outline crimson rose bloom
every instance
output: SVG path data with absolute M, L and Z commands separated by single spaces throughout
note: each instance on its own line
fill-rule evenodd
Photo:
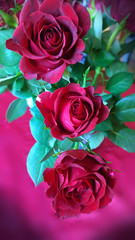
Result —
M 71 64 L 74 64 L 82 59 L 82 52 L 85 47 L 85 45 L 82 39 L 86 34 L 90 27 L 90 16 L 87 10 L 81 5 L 74 0 L 72 6 L 70 5 L 68 0 L 29 0 L 25 3 L 21 12 L 19 21 L 20 23 L 13 35 L 12 39 L 8 40 L 6 46 L 10 49 L 17 52 L 23 56 L 20 63 L 20 70 L 24 73 L 24 77 L 28 79 L 37 78 L 37 80 L 42 79 L 50 83 L 54 83 L 60 80 L 66 67 Z
M 127 18 L 126 26 L 124 26 L 132 32 L 135 32 L 135 1 L 133 0 L 101 0 L 96 0 L 95 4 L 96 2 L 97 10 L 102 2 L 106 8 L 111 6 L 111 16 L 115 19 L 120 23 L 125 17 L 129 15 L 128 20 Z
M 74 138 L 86 133 L 87 133 L 95 128 L 95 125 L 105 120 L 109 116 L 109 111 L 108 107 L 104 105 L 101 97 L 94 95 L 94 88 L 91 86 L 84 88 L 80 87 L 80 85 L 75 83 L 71 83 L 64 87 L 60 88 L 56 90 L 52 93 L 48 92 L 45 92 L 39 95 L 37 99 L 36 104 L 39 109 L 44 117 L 45 126 L 51 128 L 51 132 L 52 136 L 58 139 L 62 140 L 66 137 Z
M 105 207 L 112 200 L 113 194 L 112 188 L 113 189 L 116 181 L 112 170 L 106 166 L 106 163 L 100 156 L 91 154 L 87 151 L 81 150 L 72 150 L 64 152 L 58 157 L 56 161 L 53 169 L 49 168 L 46 168 L 43 174 L 45 183 L 46 181 L 50 187 L 47 191 L 47 196 L 53 198 L 52 205 L 55 210 L 58 217 L 67 217 L 76 216 L 82 213 L 89 213 L 97 209 Z

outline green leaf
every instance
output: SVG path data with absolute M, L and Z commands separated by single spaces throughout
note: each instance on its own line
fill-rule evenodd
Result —
M 90 136 L 89 141 L 89 145 L 91 149 L 95 149 L 100 146 L 101 142 L 102 143 L 104 139 L 104 134 L 101 132 L 97 132 L 91 135 Z
M 110 65 L 115 59 L 115 58 L 111 53 L 106 51 L 107 50 L 101 50 L 95 53 L 94 61 L 95 65 L 102 67 L 106 67 Z
M 49 147 L 53 147 L 56 140 L 56 139 L 51 136 L 50 131 L 50 130 L 45 128 L 45 126 L 44 121 L 41 120 L 34 117 L 30 120 L 30 126 L 31 132 L 34 138 L 41 143 L 44 144 Z
M 70 82 L 70 75 L 68 69 L 66 68 L 63 74 L 62 78 L 67 81 Z
M 103 29 L 105 29 L 114 24 L 116 21 L 115 19 L 110 19 L 105 12 L 102 13 L 103 19 Z
M 42 121 L 43 122 L 44 122 L 44 118 L 40 111 L 37 107 L 36 104 L 34 107 L 30 109 L 31 114 L 36 118 Z
M 8 77 L 2 78 L 0 80 L 0 86 L 8 85 L 13 83 L 16 78 L 16 76 L 10 76 L 12 77 Z
M 110 118 L 108 116 L 108 118 L 99 124 L 97 124 L 94 130 L 97 131 L 106 132 L 104 131 L 109 131 L 113 129 L 112 123 Z
M 26 99 L 17 99 L 13 101 L 10 105 L 7 111 L 6 118 L 7 118 L 9 122 L 11 122 L 16 119 L 24 115 L 27 109 L 27 104 L 25 100 Z
M 115 39 L 115 40 L 112 45 L 111 50 L 111 52 L 115 54 L 116 56 L 121 50 L 120 41 L 119 43 L 118 39 Z
M 21 57 L 20 55 L 15 52 L 8 49 L 7 49 L 5 44 L 7 39 L 11 38 L 13 34 L 13 29 L 7 29 L 5 30 L 1 30 L 0 33 L 0 64 L 4 66 L 11 67 L 19 64 Z M 12 68 L 11 71 L 12 73 Z
M 1 94 L 6 91 L 7 87 L 8 86 L 1 86 L 0 89 L 0 94 Z
M 107 83 L 106 88 L 109 91 L 114 95 L 120 94 L 124 92 L 130 88 L 132 84 L 134 79 L 134 75 L 132 73 L 124 72 L 119 72 L 121 73 L 117 73 L 111 77 Z
M 19 64 L 15 65 L 11 67 L 5 66 L 4 69 L 8 76 L 9 75 L 13 75 L 13 76 L 17 75 L 17 74 L 20 70 L 19 68 Z
M 59 140 L 57 140 L 58 146 L 59 149 L 62 150 L 66 150 L 71 148 L 73 144 L 73 142 L 67 138 L 66 139 L 61 141 Z
M 71 78 L 76 82 L 78 82 L 78 81 L 82 82 L 83 78 L 83 75 L 86 70 L 89 66 L 88 62 L 84 63 L 86 64 L 77 63 L 69 66 L 68 69 L 70 73 Z
M 62 87 L 66 87 L 69 83 L 68 81 L 62 78 L 61 77 L 60 81 L 56 82 L 58 83 L 52 84 L 52 85 L 54 89 L 57 89 Z
M 14 92 L 18 90 L 20 91 L 22 88 L 24 84 L 24 80 L 23 76 L 18 76 L 20 77 L 17 77 L 15 81 L 13 83 L 12 89 Z
M 109 77 L 111 77 L 117 73 L 122 72 L 127 72 L 127 64 L 124 62 L 116 62 L 112 63 L 107 69 L 106 67 L 106 75 Z
M 107 133 L 108 136 L 111 141 L 118 146 L 129 152 L 135 152 L 135 130 L 128 128 L 124 127 L 126 128 L 121 129 L 117 132 L 114 131 L 108 132 Z
M 12 85 L 9 85 L 9 89 L 13 95 L 19 98 L 22 98 L 26 99 L 31 97 L 35 97 L 34 96 L 31 91 L 27 88 L 26 87 L 24 84 L 25 84 L 25 80 L 23 76 L 16 76 L 12 79 L 14 80 Z
M 115 114 L 119 119 L 120 120 L 124 122 L 134 122 L 135 120 L 135 94 L 134 94 L 127 96 L 128 97 L 123 98 L 118 102 L 116 104 L 114 108 L 113 107 L 113 111 Z
M 50 148 L 47 148 L 45 144 L 40 144 L 42 143 L 37 142 L 31 149 L 28 155 L 27 162 L 27 169 L 29 174 L 36 186 L 43 181 L 43 173 L 45 169 L 45 168 L 49 167 L 52 168 L 55 162 L 56 158 L 57 157 L 51 157 L 45 161 L 43 162 L 41 162 L 45 155 L 49 152 Z
M 103 22 L 101 10 L 99 10 L 96 14 L 96 16 L 94 20 L 94 27 L 93 25 L 94 29 L 95 37 L 101 41 L 102 33 L 102 28 Z
M 6 73 L 5 68 L 0 66 L 0 79 L 3 78 L 7 77 L 7 71 Z

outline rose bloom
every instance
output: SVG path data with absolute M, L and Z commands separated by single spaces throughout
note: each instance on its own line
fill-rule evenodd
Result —
M 15 1 L 13 0 L 0 0 L 0 9 L 1 9 L 5 12 L 11 14 L 12 12 L 11 10 L 10 12 L 10 8 L 15 8 Z M 3 19 L 0 14 L 0 27 L 4 26 L 5 24 Z M 19 5 L 23 4 L 25 0 L 16 0 L 16 3 L 20 4 Z
M 98 10 L 101 3 L 104 4 L 105 7 L 111 7 L 111 11 L 110 12 L 112 17 L 118 21 L 120 23 L 127 15 L 128 17 L 125 27 L 132 32 L 135 32 L 135 23 L 134 25 L 135 19 L 135 1 L 133 0 L 101 0 L 95 0 L 97 1 L 95 3 Z
M 81 5 L 74 0 L 72 6 L 70 5 L 68 0 L 29 0 L 25 3 L 21 12 L 19 21 L 19 25 L 15 31 L 12 39 L 8 40 L 6 46 L 10 49 L 17 52 L 23 56 L 20 63 L 20 70 L 24 73 L 24 77 L 27 79 L 37 78 L 37 80 L 42 79 L 50 83 L 54 83 L 59 81 L 62 76 L 65 69 L 68 65 L 78 63 L 82 58 L 82 52 L 85 47 L 85 45 L 82 39 L 86 34 L 90 27 L 90 16 L 87 10 Z
M 109 111 L 108 107 L 104 105 L 101 96 L 94 95 L 94 88 L 91 86 L 84 88 L 80 87 L 80 85 L 75 83 L 71 83 L 64 87 L 60 88 L 56 90 L 52 93 L 48 92 L 44 92 L 40 94 L 36 101 L 37 106 L 41 112 L 44 118 L 45 125 L 51 129 L 52 136 L 58 139 L 62 140 L 66 137 L 74 138 L 86 133 L 87 133 L 95 128 L 95 125 L 105 120 L 109 116 Z
M 48 197 L 53 198 L 52 205 L 55 210 L 58 217 L 67 217 L 76 216 L 82 213 L 89 213 L 97 209 L 104 207 L 111 202 L 113 195 L 113 189 L 115 185 L 115 180 L 113 172 L 110 168 L 107 167 L 106 163 L 100 156 L 91 154 L 90 152 L 83 150 L 70 150 L 64 152 L 60 154 L 55 163 L 54 168 L 46 168 L 43 174 L 44 180 L 50 186 L 46 193 Z

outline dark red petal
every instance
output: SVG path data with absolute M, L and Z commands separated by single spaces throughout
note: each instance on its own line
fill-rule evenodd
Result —
M 74 23 L 76 26 L 77 28 L 78 26 L 78 17 L 72 6 L 67 2 L 64 2 L 63 6 L 62 4 L 62 12 L 63 14 L 61 15 L 64 15 L 68 17 L 70 17 L 70 18 Z
M 51 69 L 46 73 L 45 74 L 43 73 L 39 76 L 43 76 L 41 78 L 51 84 L 58 82 L 61 78 L 63 74 L 66 67 L 66 65 L 64 62 L 63 64 L 56 68 L 51 70 Z
M 68 50 L 70 50 L 75 44 L 78 38 L 77 29 L 76 27 L 70 18 L 65 16 L 60 16 L 56 18 L 57 21 L 61 27 L 62 29 L 62 27 L 66 28 L 66 31 L 69 31 L 72 35 L 72 41 Z M 68 42 L 68 39 L 67 40 Z
M 101 101 L 101 106 L 99 110 L 98 119 L 97 124 L 103 121 L 108 118 L 109 114 L 109 109 L 105 104 L 104 106 L 103 101 Z
M 83 160 L 85 157 L 86 156 L 90 154 L 86 151 L 79 149 L 77 150 L 69 150 L 64 152 L 60 154 L 58 158 L 56 159 L 55 166 L 60 163 L 62 162 L 60 161 L 64 161 L 64 158 L 68 156 L 69 156 L 74 159 Z
M 60 130 L 58 126 L 55 125 L 55 126 L 51 128 L 51 135 L 55 138 L 59 140 L 63 140 L 69 135 L 65 132 Z
M 40 4 L 38 0 L 27 0 L 27 1 L 24 5 L 20 14 L 20 18 L 19 21 L 20 19 L 20 24 L 24 22 L 25 20 L 26 22 L 27 17 L 32 13 L 36 11 L 38 11 L 39 7 Z
M 80 61 L 81 61 L 82 57 L 83 57 L 82 52 L 84 51 L 85 47 L 85 45 L 82 39 L 78 39 L 77 43 L 75 44 L 74 48 L 69 51 L 66 52 L 63 56 L 64 61 L 68 64 L 74 64 Z
M 75 129 L 74 128 L 70 115 L 70 105 L 71 105 L 69 100 L 65 99 L 63 99 L 59 106 L 59 110 L 57 123 L 58 122 L 60 122 L 65 131 L 74 132 Z
M 44 12 L 45 13 L 51 14 L 51 15 L 55 16 L 55 17 L 60 15 L 60 11 L 62 3 L 62 1 L 60 0 L 47 0 L 43 1 L 43 2 L 40 7 L 40 11 Z
M 107 185 L 106 190 L 104 197 L 100 200 L 100 203 L 99 208 L 105 207 L 107 205 L 111 202 L 113 197 L 113 193 L 112 189 L 108 186 Z
M 45 92 L 41 94 L 40 94 L 38 98 L 36 100 L 36 104 L 42 114 L 44 118 L 44 120 L 46 127 L 52 127 L 56 124 L 53 116 L 53 106 L 54 104 L 52 100 L 52 94 L 49 92 Z
M 83 38 L 87 33 L 90 27 L 91 22 L 90 19 L 90 15 L 85 7 L 84 8 L 81 4 L 77 3 L 74 5 L 75 12 L 77 13 L 79 20 L 79 26 L 81 26 L 82 30 L 82 32 L 80 36 L 79 37 Z
M 38 70 L 35 65 L 33 61 L 31 61 L 27 58 L 23 56 L 20 62 L 20 69 L 23 73 L 25 78 L 28 79 L 32 79 L 37 77 L 37 74 Z
M 93 211 L 94 211 L 99 208 L 99 200 L 96 200 L 95 202 L 91 204 L 92 203 L 90 203 L 86 205 L 82 206 L 81 212 L 84 213 L 89 213 Z
M 58 177 L 55 171 L 55 169 L 47 168 L 46 168 L 43 174 L 44 181 L 47 182 L 50 187 L 47 191 L 46 193 L 48 197 L 50 197 L 54 198 L 57 193 L 58 189 Z
M 15 30 L 13 36 L 13 38 L 8 40 L 7 39 L 6 46 L 7 48 L 12 50 L 15 51 L 22 55 L 23 54 L 21 54 L 23 49 L 26 48 L 28 48 L 28 40 L 24 32 L 23 25 L 19 25 Z

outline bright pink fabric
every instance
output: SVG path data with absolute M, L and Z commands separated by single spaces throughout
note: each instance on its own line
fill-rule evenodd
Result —
M 104 231 L 109 231 L 111 234 L 111 229 L 117 227 L 125 225 L 131 221 L 135 226 L 135 157 L 135 153 L 129 153 L 112 144 L 109 140 L 105 140 L 98 150 L 106 160 L 113 162 L 113 168 L 120 170 L 120 173 L 116 173 L 118 178 L 117 185 L 115 189 L 115 195 L 113 200 L 106 208 L 99 210 L 87 215 L 83 214 L 79 217 L 62 220 L 56 218 L 52 209 L 50 199 L 47 198 L 45 194 L 45 190 L 48 184 L 42 183 L 36 189 L 27 172 L 26 165 L 26 160 L 29 150 L 35 142 L 30 132 L 29 125 L 29 121 L 31 117 L 29 110 L 27 112 L 24 116 L 9 124 L 5 117 L 5 113 L 9 104 L 15 99 L 9 92 L 5 92 L 0 97 L 0 180 L 0 239 L 5 240 L 13 239 L 16 240 L 68 240 L 91 240 L 95 239 L 94 237 L 99 240 L 104 239 Z M 135 93 L 135 84 L 127 93 Z M 135 129 L 135 123 L 131 123 L 128 125 Z

